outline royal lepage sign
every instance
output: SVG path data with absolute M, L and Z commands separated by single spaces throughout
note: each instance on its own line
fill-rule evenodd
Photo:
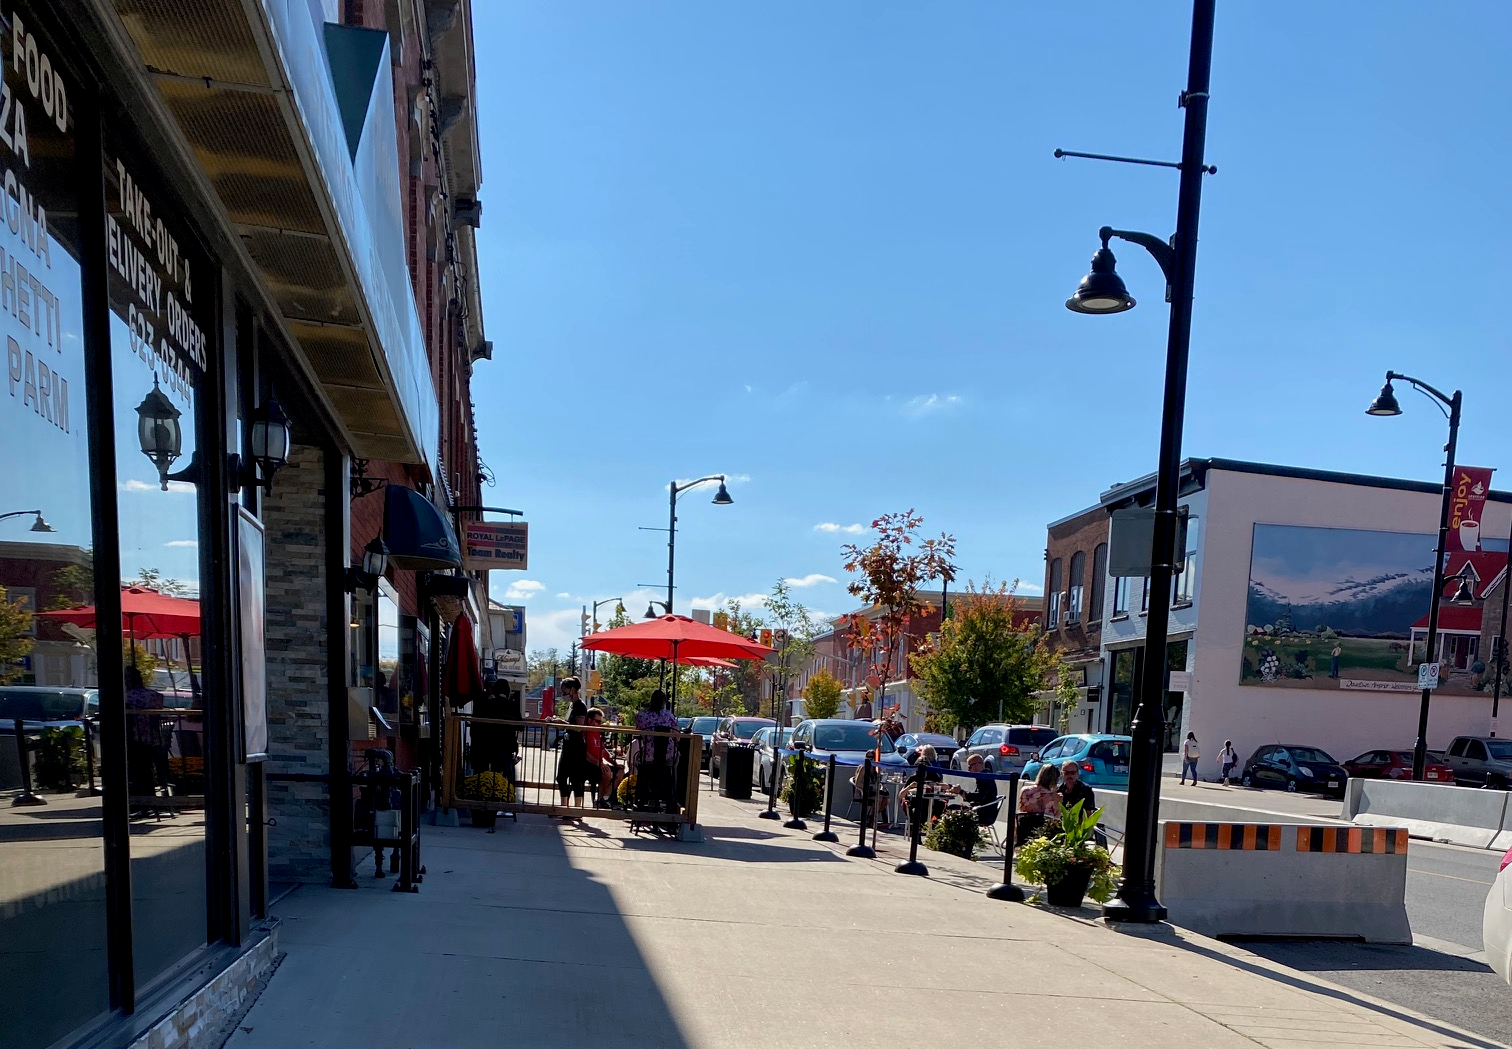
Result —
M 528 522 L 469 522 L 464 525 L 464 567 L 469 571 L 510 570 L 526 570 L 528 566 Z

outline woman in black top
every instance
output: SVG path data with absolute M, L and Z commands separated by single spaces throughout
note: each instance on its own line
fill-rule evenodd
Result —
M 591 773 L 587 756 L 586 740 L 582 732 L 566 731 L 563 735 L 558 761 L 557 783 L 563 808 L 568 805 L 569 794 L 574 795 L 574 804 L 579 808 L 583 807 L 586 785 Z M 569 677 L 562 680 L 561 689 L 572 705 L 566 722 L 572 725 L 585 725 L 587 721 L 587 708 L 580 698 L 581 682 L 575 677 Z

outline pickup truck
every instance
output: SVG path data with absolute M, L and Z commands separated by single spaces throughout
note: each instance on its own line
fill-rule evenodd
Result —
M 1454 738 L 1445 755 L 1444 763 L 1450 767 L 1457 785 L 1486 787 L 1506 790 L 1512 782 L 1512 739 L 1464 736 Z

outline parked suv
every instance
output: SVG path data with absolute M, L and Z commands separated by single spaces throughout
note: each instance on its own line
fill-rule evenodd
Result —
M 710 774 L 715 777 L 719 776 L 723 754 L 730 745 L 747 745 L 759 729 L 774 726 L 775 722 L 770 719 L 757 717 L 732 716 L 723 719 L 713 735 L 710 756 Z
M 1512 739 L 1461 736 L 1454 739 L 1445 755 L 1444 762 L 1451 768 L 1456 785 L 1486 787 L 1506 790 L 1512 782 Z
M 978 728 L 951 757 L 951 766 L 962 771 L 971 755 L 978 754 L 983 758 L 986 772 L 1001 773 L 1021 771 L 1032 755 L 1059 737 L 1060 733 L 1054 728 L 1030 725 L 989 724 Z

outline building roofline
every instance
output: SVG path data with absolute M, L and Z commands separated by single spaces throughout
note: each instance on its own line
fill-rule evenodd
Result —
M 1081 517 L 1089 515 L 1100 510 L 1106 513 L 1107 507 L 1100 502 L 1047 523 L 1047 530 L 1052 529 L 1071 522 Z

